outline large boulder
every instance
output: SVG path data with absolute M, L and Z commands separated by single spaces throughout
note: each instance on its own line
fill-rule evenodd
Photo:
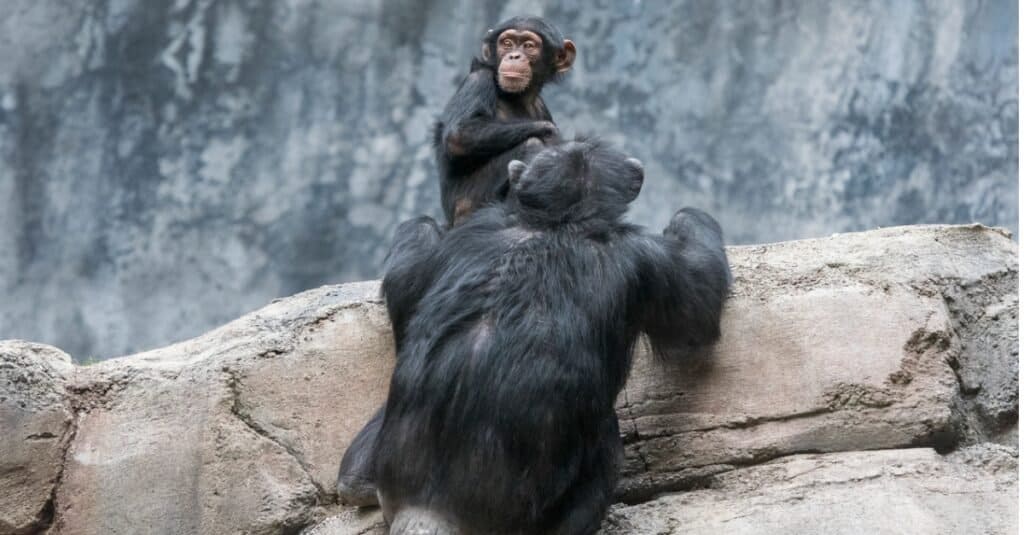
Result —
M 966 439 L 975 441 L 1015 435 L 1018 399 L 1017 376 L 1017 246 L 1008 236 L 982 226 L 896 228 L 810 240 L 729 249 L 737 281 L 725 314 L 722 339 L 707 356 L 673 363 L 657 362 L 642 353 L 619 403 L 627 447 L 627 465 L 623 482 L 624 498 L 634 501 L 658 492 L 696 486 L 708 475 L 794 453 L 931 446 L 945 452 Z M 981 411 L 992 416 L 979 423 L 971 408 L 981 399 Z M 972 371 L 969 388 L 957 370 Z
M 69 452 L 65 476 L 57 494 L 57 532 L 134 534 L 142 524 L 152 533 L 292 533 L 316 520 L 333 500 L 334 475 L 343 450 L 368 415 L 384 398 L 392 358 L 390 332 L 374 282 L 313 290 L 278 302 L 196 339 L 166 348 L 81 369 L 70 388 L 81 411 L 76 438 Z
M 787 533 L 811 521 L 812 504 L 863 496 L 889 505 L 894 513 L 929 517 L 932 524 L 1004 527 L 1015 481 L 1016 449 L 991 443 L 1016 444 L 1017 384 L 1017 245 L 1003 232 L 978 226 L 929 226 L 896 228 L 803 241 L 729 248 L 737 282 L 725 314 L 722 341 L 709 351 L 656 362 L 642 346 L 618 407 L 627 456 L 617 505 L 605 529 L 611 533 L 669 532 L 677 522 L 706 533 L 738 531 L 746 522 L 733 517 L 748 509 L 761 532 Z M 336 506 L 332 482 L 343 450 L 385 395 L 393 359 L 391 334 L 375 282 L 320 288 L 286 298 L 198 338 L 169 347 L 65 372 L 67 396 L 53 398 L 78 417 L 60 478 L 39 477 L 43 508 L 52 494 L 53 533 L 133 533 L 144 525 L 151 533 L 373 533 L 383 529 L 378 513 Z M 947 513 L 958 488 L 976 489 L 987 508 L 965 516 Z M 821 520 L 871 528 L 875 524 L 850 522 L 839 509 L 821 506 Z M 980 468 L 963 457 L 964 447 L 983 443 L 984 460 Z M 21 370 L 21 353 L 0 362 Z M 809 489 L 836 481 L 820 498 Z M 899 466 L 916 467 L 905 477 Z

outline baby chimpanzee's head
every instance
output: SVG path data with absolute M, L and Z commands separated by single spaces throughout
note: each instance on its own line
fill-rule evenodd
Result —
M 641 188 L 644 176 L 643 167 L 640 161 L 608 147 L 599 141 L 587 139 L 578 140 L 547 148 L 535 156 L 529 165 L 517 160 L 510 162 L 508 168 L 510 184 L 509 201 L 524 218 L 534 223 L 553 224 L 576 222 L 591 219 L 618 220 L 626 211 L 629 203 L 636 198 Z

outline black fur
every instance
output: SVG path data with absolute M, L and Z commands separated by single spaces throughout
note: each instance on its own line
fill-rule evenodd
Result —
M 543 84 L 557 78 L 554 61 L 563 44 L 562 32 L 542 19 L 534 17 L 515 17 L 488 31 L 482 43 L 490 49 L 490 58 L 482 56 L 473 59 L 470 73 L 447 104 L 434 130 L 435 155 L 439 169 L 442 203 L 447 225 L 452 225 L 487 203 L 503 198 L 506 191 L 506 166 L 512 159 L 526 160 L 541 149 L 544 142 L 554 142 L 559 133 L 540 94 Z M 496 38 L 504 31 L 511 28 L 533 31 L 543 39 L 543 60 L 535 67 L 531 89 L 519 94 L 509 94 L 499 89 L 496 78 L 497 68 Z M 528 143 L 532 138 L 540 142 Z
M 623 454 L 614 402 L 627 377 L 636 340 L 645 331 L 658 354 L 678 344 L 708 344 L 719 337 L 719 319 L 731 279 L 719 226 L 712 217 L 692 207 L 678 211 L 661 236 L 646 235 L 621 219 L 644 179 L 641 165 L 595 141 L 582 140 L 543 150 L 529 166 L 511 164 L 509 202 L 480 209 L 463 224 L 443 234 L 431 218 L 403 223 L 391 252 L 382 287 L 395 333 L 397 359 L 385 411 L 379 430 L 363 431 L 376 434 L 374 471 L 387 518 L 402 520 L 391 531 L 411 524 L 440 533 L 544 533 L 585 534 L 597 531 L 612 498 Z

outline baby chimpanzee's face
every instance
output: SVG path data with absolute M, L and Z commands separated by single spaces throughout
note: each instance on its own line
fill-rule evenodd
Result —
M 614 219 L 625 213 L 627 206 L 639 193 L 644 177 L 642 162 L 612 149 L 597 141 L 583 139 L 548 148 L 537 155 L 529 165 L 517 160 L 510 162 L 508 170 L 511 187 L 511 195 L 523 212 L 535 219 L 539 219 L 554 223 L 576 221 L 596 217 Z

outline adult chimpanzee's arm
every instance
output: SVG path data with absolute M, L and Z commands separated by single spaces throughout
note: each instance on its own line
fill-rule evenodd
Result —
M 376 487 L 376 480 L 373 468 L 375 460 L 375 448 L 377 437 L 383 421 L 384 407 L 378 409 L 374 415 L 353 440 L 344 454 L 340 466 L 336 486 L 340 501 L 346 505 L 367 506 L 377 504 Z
M 442 150 L 448 159 L 484 157 L 507 151 L 533 137 L 547 139 L 557 135 L 557 128 L 551 121 L 526 118 L 500 119 L 495 114 L 498 97 L 492 71 L 485 68 L 472 72 L 449 102 L 443 113 L 439 141 Z
M 400 349 L 409 316 L 423 295 L 433 276 L 431 258 L 440 240 L 441 232 L 437 223 L 430 217 L 424 216 L 403 222 L 399 227 L 385 263 L 385 272 L 382 288 L 393 330 L 396 347 Z M 382 406 L 354 439 L 345 453 L 340 466 L 336 486 L 341 502 L 352 505 L 370 505 L 376 503 L 376 478 L 374 473 L 375 445 L 383 420 L 384 410 Z
M 640 255 L 640 290 L 637 295 L 641 331 L 648 333 L 654 352 L 662 354 L 675 347 L 704 345 L 716 341 L 720 334 L 719 324 L 722 310 L 732 279 L 724 248 L 721 228 L 709 214 L 693 208 L 684 208 L 676 213 L 661 237 L 648 237 L 636 252 Z
M 423 295 L 433 278 L 433 254 L 441 238 L 441 229 L 435 220 L 426 215 L 403 222 L 399 225 L 392 245 L 385 263 L 385 273 L 382 283 L 382 289 L 392 326 L 397 347 L 401 348 L 404 332 L 409 316 Z

